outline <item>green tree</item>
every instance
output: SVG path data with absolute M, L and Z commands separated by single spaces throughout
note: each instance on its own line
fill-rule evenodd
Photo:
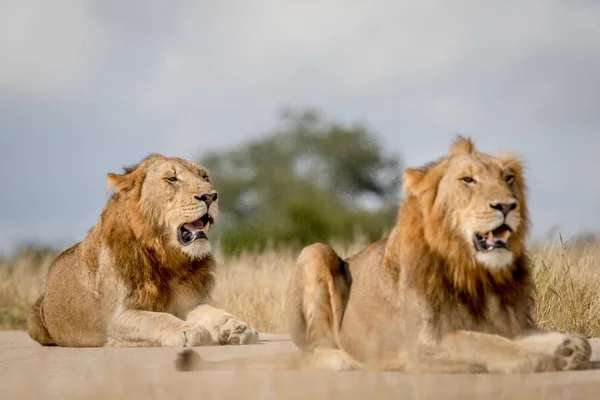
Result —
M 269 133 L 261 138 L 244 144 L 238 148 L 222 152 L 211 152 L 204 155 L 199 162 L 210 170 L 212 182 L 219 191 L 221 217 L 215 228 L 224 250 L 229 253 L 244 249 L 260 249 L 268 243 L 275 245 L 303 245 L 332 239 L 352 240 L 357 230 L 371 240 L 377 239 L 393 225 L 397 206 L 401 172 L 399 157 L 385 152 L 375 136 L 361 124 L 346 125 L 323 120 L 317 112 L 309 110 L 300 112 L 286 111 L 281 114 L 281 128 Z

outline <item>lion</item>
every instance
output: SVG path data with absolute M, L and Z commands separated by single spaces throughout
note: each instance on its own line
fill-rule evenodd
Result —
M 258 341 L 258 332 L 232 315 L 207 304 L 215 281 L 214 275 L 215 263 L 207 233 L 218 217 L 218 194 L 212 185 L 206 169 L 186 160 L 153 153 L 137 165 L 124 168 L 124 174 L 108 173 L 108 187 L 115 190 L 104 207 L 99 221 L 82 241 L 62 252 L 50 266 L 45 291 L 31 307 L 28 320 L 28 334 L 41 345 L 55 345 L 68 347 L 159 346 L 184 347 L 225 344 L 249 344 Z
M 417 169 L 406 169 L 404 173 L 403 196 L 395 226 L 388 237 L 374 243 L 345 261 L 328 245 L 320 243 L 303 248 L 299 256 L 289 284 L 285 313 L 292 341 L 301 351 L 302 356 L 262 362 L 233 361 L 228 364 L 203 362 L 199 355 L 191 351 L 179 353 L 175 366 L 180 370 L 268 367 L 269 363 L 286 368 L 311 368 L 335 370 L 356 369 L 394 370 L 409 372 L 474 372 L 521 373 L 586 369 L 589 365 L 592 350 L 587 339 L 574 333 L 547 332 L 537 327 L 532 318 L 534 286 L 525 245 L 529 224 L 523 164 L 520 157 L 511 154 L 494 156 L 478 151 L 471 139 L 458 136 L 448 155 Z

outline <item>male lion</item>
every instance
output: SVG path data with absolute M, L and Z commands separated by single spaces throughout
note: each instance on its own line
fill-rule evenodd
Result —
M 152 154 L 136 166 L 126 168 L 123 174 L 108 174 L 109 189 L 114 187 L 115 191 L 103 210 L 99 223 L 92 228 L 84 240 L 60 254 L 50 268 L 45 292 L 31 307 L 28 323 L 29 336 L 43 345 L 94 347 L 101 346 L 194 346 L 216 344 L 244 344 L 257 342 L 258 332 L 228 313 L 207 305 L 214 282 L 213 269 L 215 265 L 207 233 L 218 214 L 217 193 L 211 184 L 206 170 L 186 160 Z
M 329 245 L 315 244 L 302 250 L 290 283 L 285 313 L 293 342 L 303 351 L 304 356 L 288 360 L 287 367 L 313 367 L 333 369 L 366 368 L 403 370 L 409 372 L 494 372 L 509 373 L 585 369 L 589 363 L 591 348 L 586 338 L 570 333 L 544 332 L 535 326 L 531 316 L 534 288 L 524 244 L 529 225 L 522 164 L 517 157 L 508 155 L 496 157 L 477 151 L 471 140 L 459 137 L 448 155 L 419 169 L 407 169 L 404 174 L 404 196 L 396 225 L 388 238 L 378 241 L 352 257 L 343 261 Z M 187 351 L 178 355 L 177 368 L 186 370 L 211 368 L 209 363 L 203 363 L 195 353 Z

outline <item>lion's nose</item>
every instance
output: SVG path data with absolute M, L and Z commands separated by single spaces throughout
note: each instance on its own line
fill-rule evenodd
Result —
M 515 209 L 517 205 L 515 200 L 511 202 L 490 204 L 490 207 L 497 210 L 501 211 L 505 217 L 510 211 L 511 211 Z
M 198 195 L 194 196 L 198 201 L 205 202 L 207 206 L 207 207 L 211 205 L 211 203 L 217 200 L 218 196 L 219 195 L 215 192 L 211 192 L 213 193 L 209 193 L 203 194 L 199 196 Z

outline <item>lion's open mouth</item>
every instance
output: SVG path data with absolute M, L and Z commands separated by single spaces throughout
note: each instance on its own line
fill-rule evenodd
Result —
M 211 224 L 214 222 L 212 217 L 207 213 L 202 216 L 202 217 L 195 221 L 190 223 L 186 223 L 179 227 L 178 232 L 178 236 L 179 240 L 182 245 L 186 246 L 199 239 L 208 239 L 206 234 L 209 229 Z
M 491 231 L 484 233 L 475 232 L 474 237 L 474 243 L 477 251 L 484 252 L 488 252 L 497 249 L 505 249 L 509 250 L 508 241 L 512 232 L 512 230 L 507 224 L 503 224 L 495 229 Z

